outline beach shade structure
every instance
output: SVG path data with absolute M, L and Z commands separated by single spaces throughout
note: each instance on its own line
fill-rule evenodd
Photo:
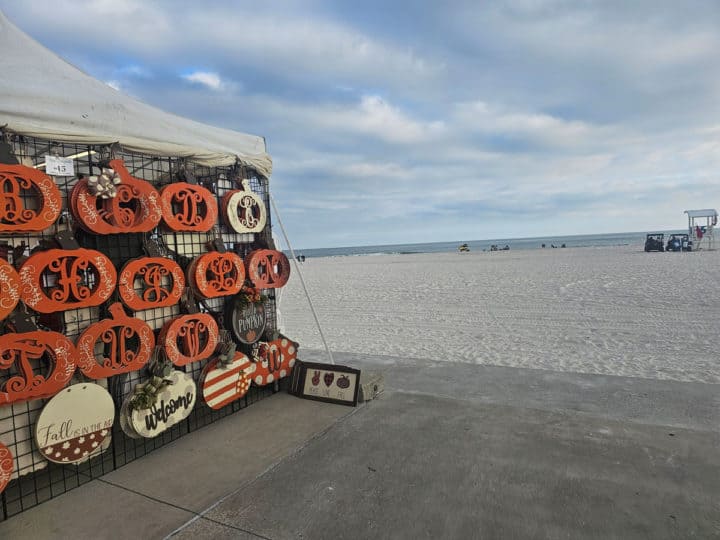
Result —
M 705 249 L 714 249 L 714 228 L 717 224 L 718 220 L 718 212 L 714 209 L 700 209 L 696 210 L 685 210 L 688 217 L 688 233 L 694 250 Z
M 268 178 L 272 170 L 272 161 L 266 151 L 265 138 L 206 125 L 159 110 L 130 97 L 93 78 L 65 61 L 21 31 L 0 12 L 0 46 L 3 51 L 0 61 L 3 76 L 0 80 L 0 93 L 3 97 L 0 107 L 0 126 L 6 132 L 49 140 L 92 145 L 116 145 L 126 151 L 158 156 L 181 157 L 199 165 L 210 167 L 231 166 L 237 164 L 249 167 Z

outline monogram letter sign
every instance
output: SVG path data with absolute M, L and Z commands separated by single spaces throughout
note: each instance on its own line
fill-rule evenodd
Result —
M 183 366 L 187 364 L 209 358 L 213 354 L 218 343 L 219 328 L 213 317 L 206 313 L 196 313 L 181 316 L 166 323 L 160 333 L 158 344 L 162 345 L 169 360 L 176 366 Z
M 247 257 L 247 273 L 248 277 L 256 287 L 261 289 L 278 288 L 283 287 L 288 281 L 290 274 L 290 265 L 286 256 L 279 251 L 266 249 L 251 251 Z
M 70 194 L 70 206 L 73 214 L 83 227 L 92 233 L 107 234 L 149 232 L 157 226 L 161 218 L 161 212 L 158 192 L 151 184 L 143 180 L 132 177 L 125 167 L 122 160 L 117 159 L 110 162 L 110 167 L 120 176 L 121 182 L 117 187 L 115 197 L 105 199 L 92 193 L 87 179 L 80 179 Z
M 269 342 L 260 342 L 258 348 L 258 354 L 253 358 L 255 361 L 255 369 L 252 375 L 252 381 L 258 386 L 264 386 L 289 375 L 296 361 L 298 344 L 282 336 L 279 338 Z
M 222 203 L 224 217 L 227 224 L 235 231 L 239 233 L 251 233 L 260 232 L 264 229 L 267 219 L 267 213 L 266 208 L 261 198 L 256 194 L 250 190 L 248 180 L 244 179 L 242 182 L 243 190 L 233 190 L 228 192 L 223 196 Z
M 3 259 L 0 259 L 0 320 L 5 319 L 15 308 L 20 298 L 20 279 L 18 274 L 13 267 L 13 266 Z
M 60 192 L 51 177 L 36 169 L 20 165 L 0 164 L 0 232 L 39 232 L 51 226 L 59 217 L 62 205 Z M 25 207 L 25 202 L 35 200 L 30 209 Z
M 185 286 L 185 278 L 181 268 L 177 263 L 169 259 L 161 257 L 145 257 L 129 261 L 122 269 L 119 280 L 119 291 L 122 301 L 133 311 L 171 306 L 178 302 Z M 135 287 L 138 283 L 140 291 Z
M 203 232 L 209 231 L 216 222 L 218 215 L 217 201 L 211 192 L 204 187 L 183 182 L 179 182 L 163 187 L 160 193 L 162 216 L 167 227 L 172 231 Z
M 9 449 L 0 441 L 0 492 L 1 494 L 9 482 L 13 471 L 13 457 Z
M 78 464 L 102 452 L 109 444 L 115 413 L 114 403 L 108 391 L 97 384 L 89 383 L 82 383 L 73 385 L 61 391 L 46 404 L 39 416 L 36 425 L 35 438 L 41 453 L 47 460 L 62 464 Z
M 71 378 L 75 370 L 75 347 L 67 337 L 60 333 L 37 330 L 31 332 L 3 334 L 0 338 L 0 371 L 7 370 L 11 373 L 17 373 L 5 381 L 4 385 L 0 384 L 0 405 L 50 397 L 62 389 Z M 35 373 L 42 368 L 44 373 Z
M 210 252 L 197 257 L 191 264 L 188 270 L 188 279 L 195 294 L 203 298 L 212 298 L 237 294 L 242 287 L 245 277 L 245 271 L 242 260 L 237 254 L 230 252 Z
M 20 269 L 21 296 L 24 303 L 36 311 L 42 313 L 51 313 L 70 309 L 96 306 L 107 300 L 114 290 L 117 276 L 116 271 L 110 260 L 100 252 L 81 248 L 73 250 L 52 249 L 32 254 Z
M 109 309 L 112 319 L 106 319 L 92 325 L 85 330 L 78 340 L 78 366 L 84 375 L 93 379 L 100 379 L 140 369 L 148 362 L 155 344 L 155 340 L 153 332 L 149 325 L 140 319 L 128 317 L 120 303 L 113 303 Z M 96 348 L 102 348 L 102 352 L 96 353 Z

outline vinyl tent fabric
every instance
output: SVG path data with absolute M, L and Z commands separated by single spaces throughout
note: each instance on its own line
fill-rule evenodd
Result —
M 3 75 L 0 79 L 0 125 L 9 132 L 46 139 L 85 144 L 108 144 L 117 143 L 125 150 L 161 156 L 183 157 L 197 164 L 212 167 L 233 165 L 237 162 L 253 168 L 261 175 L 269 177 L 272 171 L 272 161 L 266 151 L 265 138 L 210 126 L 161 111 L 117 91 L 68 63 L 18 29 L 0 11 L 0 65 Z

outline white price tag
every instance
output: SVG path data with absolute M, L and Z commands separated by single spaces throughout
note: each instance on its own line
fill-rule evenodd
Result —
M 48 175 L 61 176 L 75 176 L 74 167 L 73 159 L 49 155 L 45 155 L 45 161 L 46 165 L 45 170 Z

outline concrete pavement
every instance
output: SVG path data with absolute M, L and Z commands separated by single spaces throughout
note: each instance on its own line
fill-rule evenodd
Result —
M 358 409 L 307 401 L 279 394 L 186 437 L 102 478 L 0 524 L 0 538 L 159 538 L 172 534 L 176 538 L 572 538 L 720 538 L 720 386 L 424 361 L 336 353 L 336 361 L 365 369 L 380 369 L 386 376 L 386 393 Z M 322 360 L 318 352 L 303 351 L 304 360 Z

